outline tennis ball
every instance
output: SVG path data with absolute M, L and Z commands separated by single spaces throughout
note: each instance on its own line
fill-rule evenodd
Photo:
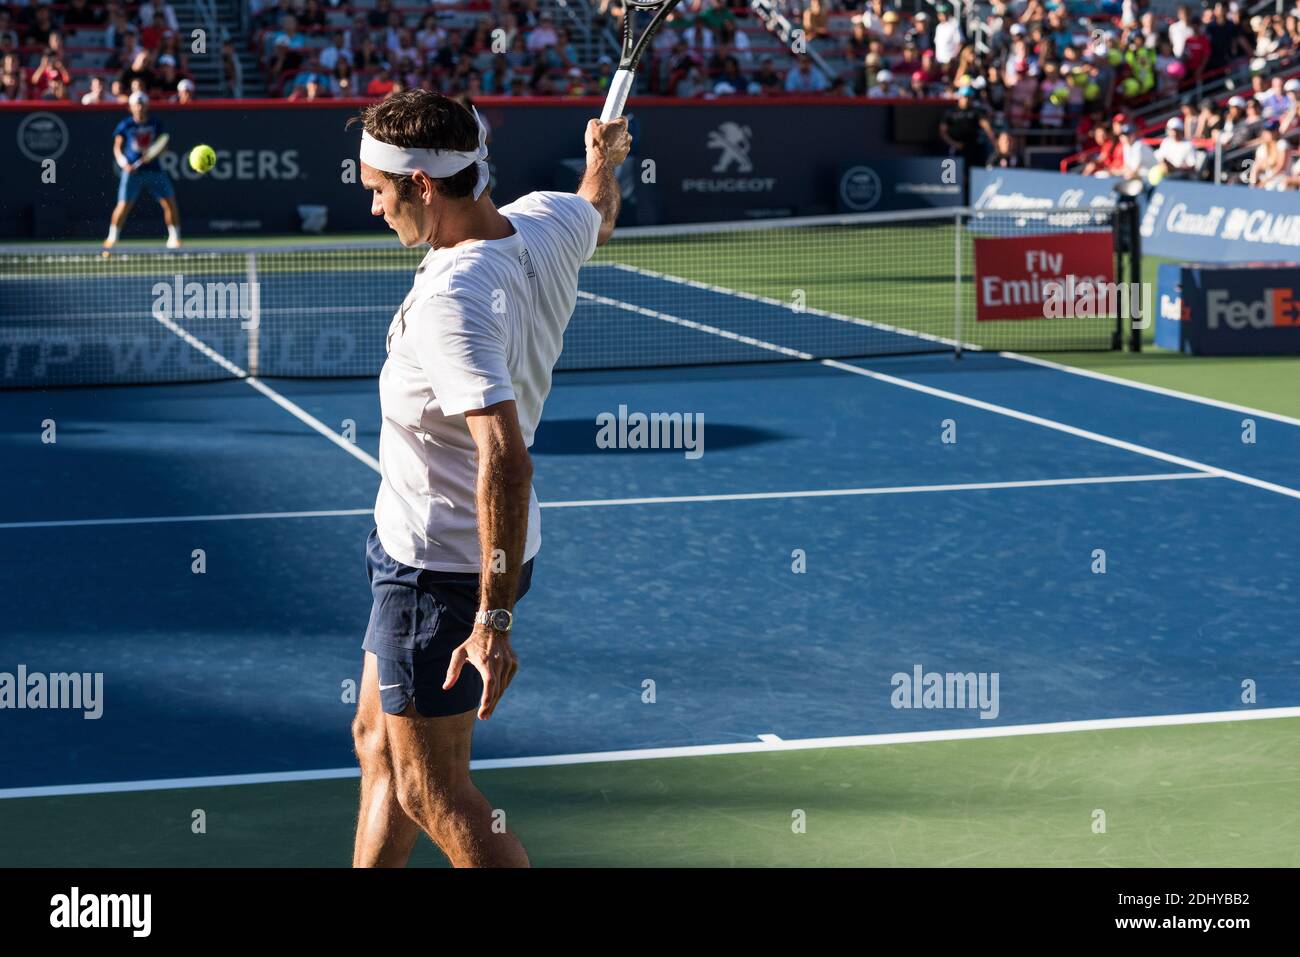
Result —
M 1150 185 L 1156 186 L 1165 178 L 1166 172 L 1163 166 L 1159 165 L 1153 167 L 1149 170 L 1147 178 Z
M 1063 106 L 1069 102 L 1069 92 L 1067 87 L 1058 87 L 1051 92 L 1050 97 L 1051 103 L 1058 106 Z
M 1100 96 L 1100 86 L 1094 82 L 1088 82 L 1084 91 L 1086 100 L 1091 101 L 1097 100 Z
M 1123 61 L 1123 53 L 1120 49 L 1112 47 L 1107 50 L 1107 61 L 1112 66 L 1119 66 Z
M 189 163 L 194 170 L 202 174 L 211 170 L 216 162 L 216 154 L 212 147 L 205 145 L 197 145 L 189 152 Z
M 1129 97 L 1136 96 L 1140 91 L 1140 85 L 1137 79 L 1131 77 L 1124 80 L 1121 85 L 1121 91 L 1124 96 Z

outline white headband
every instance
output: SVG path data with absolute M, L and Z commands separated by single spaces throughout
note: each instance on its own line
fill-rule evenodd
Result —
M 398 175 L 408 175 L 421 170 L 432 178 L 446 178 L 465 169 L 472 163 L 477 164 L 477 180 L 472 195 L 476 201 L 489 183 L 486 140 L 487 131 L 476 110 L 471 109 L 478 128 L 478 147 L 476 151 L 459 151 L 398 147 L 376 139 L 366 132 L 361 135 L 360 161 L 376 169 Z

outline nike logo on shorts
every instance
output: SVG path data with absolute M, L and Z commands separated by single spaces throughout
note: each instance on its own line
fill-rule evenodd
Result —
M 381 691 L 388 690 L 401 687 L 401 683 L 395 683 L 397 684 L 385 685 L 380 684 L 379 689 Z

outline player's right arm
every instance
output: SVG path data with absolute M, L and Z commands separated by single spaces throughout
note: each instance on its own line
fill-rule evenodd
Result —
M 577 193 L 593 205 L 601 215 L 601 224 L 596 245 L 603 245 L 613 233 L 621 202 L 620 190 L 615 178 L 615 170 L 626 158 L 630 150 L 631 142 L 625 118 L 620 118 L 604 125 L 597 119 L 590 120 L 584 137 L 586 145 L 586 168 Z

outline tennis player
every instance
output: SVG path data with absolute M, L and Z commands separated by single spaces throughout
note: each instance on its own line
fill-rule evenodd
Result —
M 141 162 L 143 154 L 164 133 L 160 121 L 150 116 L 148 95 L 137 90 L 128 97 L 130 116 L 120 122 L 114 130 L 113 153 L 121 172 L 117 200 L 111 216 L 109 232 L 103 246 L 106 255 L 115 245 L 129 213 L 143 191 L 147 192 L 161 204 L 167 231 L 167 248 L 180 248 L 179 211 L 171 179 L 161 168 L 156 158 L 148 163 Z
M 587 167 L 577 193 L 533 192 L 498 210 L 489 197 L 486 132 L 476 113 L 439 94 L 417 89 L 394 94 L 361 112 L 360 182 L 372 195 L 372 208 L 407 247 L 429 245 L 410 292 L 391 322 L 379 385 L 382 414 L 380 445 L 381 481 L 366 555 L 374 605 L 365 637 L 362 685 L 353 735 L 363 777 L 353 866 L 403 866 L 423 829 L 456 866 L 528 866 L 525 849 L 468 776 L 474 720 L 490 718 L 519 666 L 510 640 L 515 602 L 527 592 L 540 543 L 539 508 L 531 483 L 530 449 L 576 298 L 578 269 L 612 233 L 620 202 L 613 172 L 631 148 L 625 121 L 589 122 L 585 135 Z

